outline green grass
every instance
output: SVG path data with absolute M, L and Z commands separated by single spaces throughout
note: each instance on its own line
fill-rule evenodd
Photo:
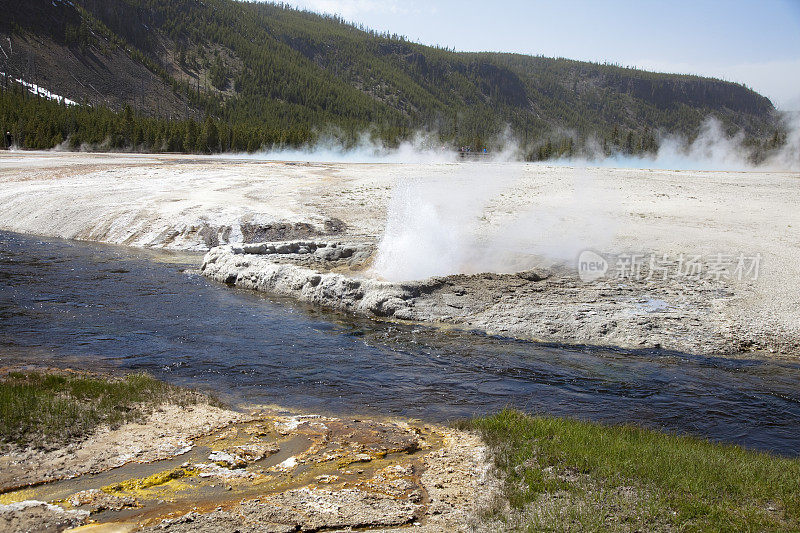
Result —
M 690 437 L 676 436 L 629 426 L 611 426 L 560 418 L 528 416 L 510 409 L 493 416 L 462 422 L 459 427 L 477 430 L 492 451 L 495 464 L 503 479 L 502 497 L 506 506 L 498 505 L 487 511 L 492 518 L 504 520 L 508 528 L 525 530 L 568 530 L 623 531 L 646 530 L 715 531 L 800 531 L 800 461 Z
M 217 401 L 191 390 L 167 384 L 142 373 L 131 374 L 118 378 L 84 374 L 60 372 L 10 372 L 0 378 L 0 448 L 13 444 L 25 446 L 55 447 L 75 439 L 85 437 L 100 425 L 105 424 L 115 427 L 127 422 L 140 420 L 156 407 L 167 403 L 186 405 L 202 402 Z

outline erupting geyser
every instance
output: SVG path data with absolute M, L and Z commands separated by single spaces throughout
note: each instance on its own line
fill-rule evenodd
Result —
M 603 207 L 603 203 L 613 201 L 612 193 L 600 189 L 583 169 L 562 168 L 564 187 L 548 204 L 537 203 L 536 196 L 529 193 L 539 185 L 525 171 L 532 164 L 514 163 L 467 163 L 447 166 L 443 172 L 401 179 L 395 187 L 388 208 L 386 224 L 372 270 L 378 277 L 391 281 L 406 281 L 453 274 L 472 274 L 480 272 L 509 273 L 536 267 L 554 261 L 571 262 L 583 249 L 608 245 L 616 230 Z

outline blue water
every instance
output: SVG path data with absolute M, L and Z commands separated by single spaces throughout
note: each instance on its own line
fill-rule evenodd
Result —
M 351 318 L 211 282 L 192 272 L 201 257 L 0 233 L 0 366 L 25 363 L 110 371 L 144 370 L 170 382 L 205 388 L 233 402 L 274 404 L 328 413 L 361 415 L 386 414 L 440 421 L 496 411 L 510 405 L 527 411 L 611 422 L 628 422 L 796 456 L 800 454 L 800 363 L 776 360 L 736 360 L 659 352 L 563 347 Z

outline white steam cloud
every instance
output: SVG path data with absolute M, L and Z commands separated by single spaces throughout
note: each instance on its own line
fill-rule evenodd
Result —
M 784 128 L 787 132 L 786 143 L 780 148 L 769 153 L 764 161 L 757 164 L 753 162 L 753 150 L 745 144 L 745 136 L 741 131 L 731 137 L 726 134 L 720 121 L 713 117 L 706 118 L 694 140 L 689 143 L 683 136 L 666 136 L 661 139 L 657 153 L 653 155 L 635 155 L 615 154 L 608 156 L 596 149 L 586 157 L 566 158 L 556 163 L 573 165 L 577 163 L 591 166 L 625 168 L 647 168 L 667 170 L 706 170 L 729 171 L 761 170 L 792 171 L 800 170 L 800 113 L 786 114 L 782 116 Z
M 386 280 L 399 281 L 462 272 L 471 272 L 476 266 L 473 261 L 480 259 L 482 247 L 479 231 L 479 222 L 490 200 L 510 184 L 511 176 L 484 164 L 461 166 L 466 171 L 443 177 L 409 178 L 397 184 L 390 202 L 385 230 L 372 270 Z
M 460 160 L 460 153 L 449 144 L 443 143 L 435 133 L 418 131 L 409 139 L 396 146 L 388 146 L 371 132 L 364 132 L 352 143 L 343 142 L 344 134 L 340 131 L 334 131 L 320 135 L 314 144 L 298 148 L 277 146 L 251 154 L 229 154 L 230 157 L 279 161 L 296 161 L 350 163 L 403 163 L 414 164 L 454 162 Z M 510 128 L 506 128 L 492 143 L 493 149 L 484 154 L 471 154 L 471 158 L 478 158 L 482 161 L 504 162 L 509 161 L 522 161 L 525 152 L 512 134 Z
M 787 126 L 788 133 L 785 145 L 757 166 L 752 163 L 752 155 L 744 142 L 744 135 L 727 136 L 718 120 L 708 119 L 691 144 L 678 137 L 664 138 L 656 155 L 650 156 L 618 156 L 599 159 L 570 159 L 557 162 L 562 168 L 562 179 L 568 184 L 556 194 L 547 194 L 547 204 L 537 202 L 529 189 L 535 182 L 523 178 L 525 166 L 517 164 L 491 163 L 448 165 L 448 171 L 431 169 L 429 175 L 406 178 L 397 184 L 390 202 L 385 230 L 372 269 L 378 277 L 393 281 L 403 281 L 457 273 L 510 272 L 531 268 L 555 261 L 568 261 L 587 248 L 602 249 L 611 244 L 617 235 L 616 219 L 608 214 L 604 207 L 616 203 L 614 192 L 601 187 L 582 166 L 692 170 L 790 170 L 800 168 L 800 120 L 795 115 Z M 501 160 L 512 160 L 518 149 L 512 147 L 503 152 Z
M 787 133 L 785 145 L 767 154 L 764 160 L 755 165 L 753 149 L 746 144 L 743 131 L 729 137 L 718 119 L 710 117 L 702 124 L 696 137 L 690 142 L 682 136 L 670 135 L 661 137 L 656 154 L 630 155 L 620 153 L 605 155 L 597 142 L 589 142 L 580 155 L 544 162 L 549 165 L 613 167 L 620 168 L 644 168 L 668 170 L 706 170 L 729 171 L 761 170 L 800 171 L 800 113 L 785 113 L 782 118 L 784 129 Z M 300 148 L 275 147 L 252 154 L 228 154 L 232 157 L 281 161 L 300 161 L 354 163 L 409 163 L 413 164 L 453 162 L 459 159 L 458 153 L 450 146 L 441 142 L 436 134 L 419 132 L 396 147 L 389 147 L 369 133 L 362 134 L 355 143 L 342 143 L 341 131 L 323 135 L 312 145 Z M 507 129 L 490 144 L 495 148 L 479 160 L 498 162 L 521 161 L 527 149 Z
M 800 112 L 795 112 L 791 114 L 785 114 L 783 118 L 787 133 L 786 144 L 776 153 L 771 155 L 765 163 L 768 168 L 778 170 L 800 171 Z
M 523 178 L 524 166 L 519 164 L 462 164 L 442 169 L 434 176 L 408 178 L 398 183 L 390 202 L 385 232 L 380 242 L 372 271 L 378 277 L 392 281 L 404 281 L 457 273 L 500 272 L 520 271 L 552 262 L 572 259 L 582 250 L 590 246 L 603 246 L 615 236 L 615 228 L 603 209 L 604 203 L 613 200 L 596 187 L 588 173 L 580 169 L 564 170 L 564 179 L 571 182 L 559 196 L 549 198 L 549 205 L 531 205 L 525 192 L 531 183 Z
M 456 161 L 457 155 L 451 147 L 444 145 L 434 135 L 418 132 L 410 140 L 403 142 L 398 147 L 390 147 L 367 133 L 361 134 L 355 143 L 347 145 L 341 141 L 342 135 L 332 134 L 322 135 L 314 145 L 298 148 L 275 147 L 246 157 L 278 161 L 300 161 L 350 163 L 434 163 Z

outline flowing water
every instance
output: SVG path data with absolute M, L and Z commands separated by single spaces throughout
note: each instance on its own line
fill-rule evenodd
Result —
M 195 273 L 200 257 L 0 233 L 0 366 L 21 363 L 104 370 L 145 370 L 164 380 L 211 390 L 234 402 L 272 404 L 334 414 L 371 415 L 398 415 L 438 421 L 494 412 L 509 405 L 527 411 L 610 422 L 628 422 L 796 456 L 800 454 L 800 364 L 791 361 L 702 357 L 659 351 L 636 351 L 556 346 L 346 317 L 210 282 Z

